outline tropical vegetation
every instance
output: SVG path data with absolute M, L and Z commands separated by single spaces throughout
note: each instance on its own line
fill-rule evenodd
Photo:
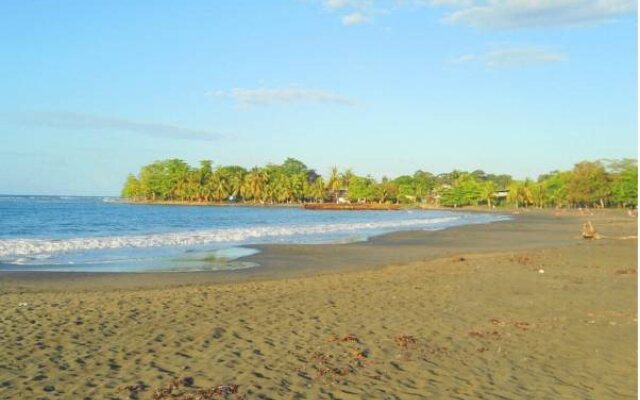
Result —
M 481 170 L 465 171 L 455 170 L 437 175 L 421 170 L 394 178 L 383 177 L 380 181 L 371 176 L 358 176 L 350 169 L 341 171 L 333 167 L 326 179 L 299 160 L 288 158 L 281 164 L 270 164 L 249 169 L 239 166 L 215 166 L 211 160 L 203 160 L 196 168 L 179 159 L 162 160 L 143 166 L 137 175 L 130 174 L 127 178 L 121 196 L 131 201 L 154 202 L 158 201 L 212 203 L 232 202 L 262 204 L 288 204 L 314 202 L 387 203 L 423 204 L 450 207 L 470 206 L 561 207 L 637 207 L 638 161 L 632 159 L 585 161 L 577 163 L 572 170 L 551 172 L 540 176 L 535 180 L 529 178 L 520 180 L 505 174 L 488 174 Z

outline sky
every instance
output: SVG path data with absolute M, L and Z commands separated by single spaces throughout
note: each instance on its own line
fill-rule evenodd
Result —
M 31 1 L 9 0 L 0 2 L 0 194 L 118 195 L 126 175 L 157 159 L 179 158 L 195 165 L 201 159 L 212 159 L 215 165 L 235 164 L 250 167 L 295 157 L 325 175 L 333 165 L 377 177 L 409 174 L 419 169 L 440 173 L 456 169 L 512 174 L 516 178 L 532 177 L 556 169 L 570 169 L 576 161 L 609 158 L 637 158 L 637 3 L 633 0 L 374 0 L 92 1 Z

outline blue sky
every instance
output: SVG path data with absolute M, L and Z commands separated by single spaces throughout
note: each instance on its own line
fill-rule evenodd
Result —
M 156 159 L 181 158 L 194 164 L 201 159 L 250 167 L 295 156 L 325 174 L 333 164 L 364 174 L 396 176 L 422 169 L 437 173 L 457 168 L 535 177 L 552 169 L 567 169 L 582 159 L 637 157 L 637 2 L 623 0 L 307 0 L 235 1 L 54 1 L 48 2 L 2 1 L 0 11 L 0 193 L 117 195 L 127 174 Z

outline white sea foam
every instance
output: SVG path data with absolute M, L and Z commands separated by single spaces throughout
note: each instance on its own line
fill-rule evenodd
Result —
M 267 242 L 271 239 L 285 238 L 293 236 L 321 235 L 361 231 L 384 230 L 398 230 L 410 228 L 442 228 L 463 223 L 475 223 L 471 220 L 463 222 L 459 216 L 425 219 L 412 219 L 397 221 L 387 221 L 286 226 L 259 226 L 253 227 L 205 230 L 170 233 L 138 235 L 76 238 L 52 240 L 48 239 L 14 239 L 0 240 L 0 258 L 27 257 L 35 257 L 57 253 L 109 249 L 132 248 L 147 248 L 169 246 L 188 246 L 221 243 Z

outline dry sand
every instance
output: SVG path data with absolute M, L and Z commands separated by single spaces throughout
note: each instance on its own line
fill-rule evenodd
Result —
M 195 394 L 199 388 L 211 388 L 206 398 L 223 398 L 226 391 L 229 398 L 401 398 L 637 398 L 637 240 L 607 239 L 588 241 L 580 238 L 581 224 L 589 218 L 604 236 L 636 236 L 637 220 L 615 210 L 590 216 L 529 212 L 512 222 L 452 229 L 434 233 L 400 233 L 357 244 L 330 246 L 270 246 L 250 259 L 264 265 L 252 271 L 226 274 L 138 274 L 110 275 L 0 274 L 0 398 L 119 399 L 153 399 L 155 391 L 177 377 L 193 378 L 193 386 L 174 389 L 172 395 Z

